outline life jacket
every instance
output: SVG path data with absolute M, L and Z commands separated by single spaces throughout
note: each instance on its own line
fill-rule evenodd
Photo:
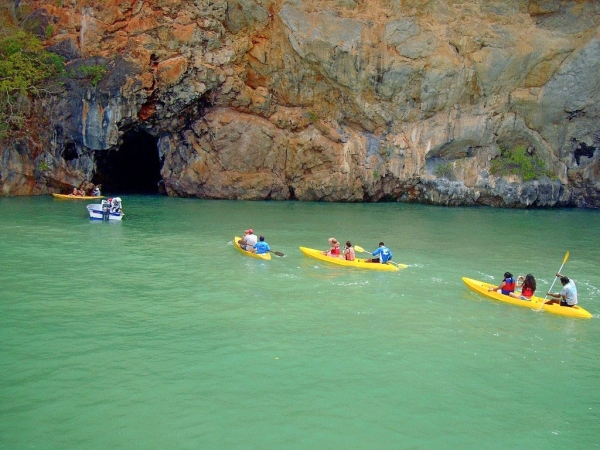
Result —
M 351 248 L 347 248 L 345 252 L 345 259 L 349 261 L 353 261 L 355 258 L 355 254 L 354 249 L 350 247 Z
M 528 298 L 533 296 L 534 292 L 534 290 L 530 287 L 523 287 L 521 294 L 523 296 Z
M 338 247 L 334 247 L 330 249 L 329 254 L 332 256 L 339 256 L 340 254 L 340 248 Z
M 516 283 L 514 278 L 507 278 L 504 280 L 505 284 L 501 291 L 502 291 L 502 294 L 507 295 L 511 292 L 514 292 Z

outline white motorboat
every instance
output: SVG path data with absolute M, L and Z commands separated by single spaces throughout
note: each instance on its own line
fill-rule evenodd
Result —
M 100 204 L 90 204 L 86 206 L 88 210 L 91 220 L 116 221 L 121 221 L 124 215 L 122 208 L 122 202 L 120 197 L 116 197 L 114 198 L 110 198 L 106 200 L 102 200 Z

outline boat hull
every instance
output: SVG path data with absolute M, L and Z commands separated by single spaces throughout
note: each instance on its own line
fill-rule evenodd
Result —
M 237 236 L 235 236 L 233 240 L 234 247 L 240 252 L 246 256 L 257 259 L 264 260 L 271 260 L 271 254 L 269 253 L 258 254 L 249 252 L 240 247 L 241 246 L 237 243 L 241 238 Z
M 119 212 L 109 212 L 107 217 L 105 218 L 102 208 L 102 204 L 91 204 L 86 206 L 90 216 L 90 220 L 121 221 L 125 213 Z
M 552 300 L 545 300 L 542 298 L 534 296 L 529 300 L 523 300 L 519 299 L 493 291 L 488 291 L 488 289 L 495 285 L 464 277 L 462 279 L 466 286 L 473 291 L 492 299 L 531 309 L 542 309 L 547 312 L 558 315 L 580 318 L 591 318 L 592 314 L 579 306 L 569 307 L 560 306 L 560 303 L 545 303 Z
M 301 251 L 305 256 L 328 263 L 346 267 L 350 267 L 370 270 L 385 271 L 399 271 L 399 267 L 392 264 L 369 263 L 363 262 L 366 260 L 357 258 L 353 261 L 348 261 L 344 259 L 323 255 L 320 250 L 313 249 L 305 247 L 299 247 Z M 399 265 L 401 266 L 406 267 L 405 265 Z
M 53 197 L 58 199 L 79 200 L 95 200 L 104 198 L 104 196 L 79 196 L 63 194 L 59 194 L 53 193 Z

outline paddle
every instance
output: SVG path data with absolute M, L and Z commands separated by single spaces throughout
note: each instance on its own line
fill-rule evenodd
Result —
M 367 251 L 363 248 L 361 246 L 355 245 L 354 244 L 354 249 L 357 251 L 371 254 L 372 256 L 372 253 Z M 388 262 L 400 268 L 406 268 L 407 266 L 403 264 L 399 264 L 394 262 L 390 260 Z
M 269 250 L 269 252 L 273 253 L 278 256 L 282 257 L 285 256 L 284 253 L 277 251 L 275 251 Z
M 564 258 L 561 266 L 557 273 L 561 273 L 562 270 L 569 257 L 569 251 L 567 251 Z M 547 296 L 549 294 L 546 294 L 544 298 L 544 300 L 538 308 L 538 309 L 542 308 L 543 304 L 547 303 L 546 302 Z M 557 278 L 556 276 L 548 291 L 549 292 L 551 292 Z

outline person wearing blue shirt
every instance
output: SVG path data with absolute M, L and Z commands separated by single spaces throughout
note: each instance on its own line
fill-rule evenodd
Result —
M 253 246 L 253 251 L 257 254 L 263 254 L 269 252 L 270 250 L 269 244 L 265 242 L 265 239 L 263 235 L 260 235 L 258 242 Z
M 384 243 L 380 242 L 378 248 L 371 254 L 375 257 L 371 259 L 365 259 L 365 262 L 380 263 L 385 264 L 392 259 L 392 253 L 390 249 L 386 247 Z

